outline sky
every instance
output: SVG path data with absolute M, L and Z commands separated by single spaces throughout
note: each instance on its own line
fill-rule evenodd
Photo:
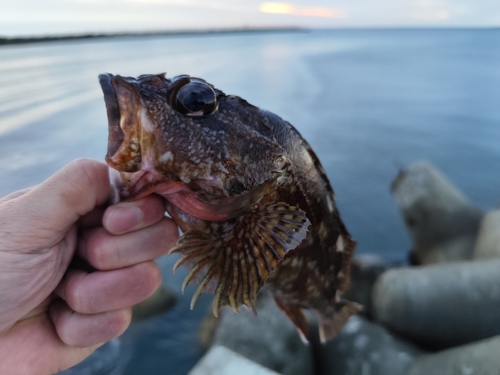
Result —
M 500 27 L 500 0 L 286 0 L 286 2 L 266 2 L 259 0 L 0 0 L 0 36 L 20 36 L 115 32 L 214 29 L 228 28 L 292 26 L 312 28 L 357 27 Z

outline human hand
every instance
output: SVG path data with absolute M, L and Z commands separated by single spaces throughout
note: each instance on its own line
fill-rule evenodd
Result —
M 107 207 L 106 203 L 111 195 L 107 166 L 96 161 L 81 159 L 70 164 L 36 187 L 11 194 L 0 200 L 0 374 L 19 375 L 39 375 L 52 374 L 77 364 L 103 343 L 120 335 L 131 322 L 131 306 L 150 296 L 161 283 L 161 274 L 153 259 L 165 254 L 176 242 L 179 233 L 174 222 L 164 216 L 164 202 L 160 196 L 151 196 L 132 202 L 123 202 Z M 95 273 L 67 268 L 76 253 L 95 268 Z

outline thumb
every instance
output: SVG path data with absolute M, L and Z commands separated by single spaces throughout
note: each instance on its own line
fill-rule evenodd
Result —
M 42 183 L 16 199 L 5 202 L 4 206 L 9 206 L 11 222 L 4 224 L 11 228 L 15 226 L 18 232 L 22 231 L 29 234 L 32 227 L 52 232 L 64 231 L 73 224 L 82 216 L 93 210 L 97 206 L 104 204 L 111 195 L 111 191 L 107 165 L 97 161 L 88 159 L 79 159 L 69 164 Z

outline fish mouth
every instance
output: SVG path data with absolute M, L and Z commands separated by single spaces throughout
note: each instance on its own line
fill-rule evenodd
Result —
M 109 166 L 121 172 L 136 172 L 140 170 L 142 161 L 141 154 L 141 121 L 140 119 L 141 101 L 137 94 L 133 83 L 127 77 L 115 76 L 109 73 L 99 74 L 99 80 L 104 96 L 108 120 L 108 147 L 105 159 Z
M 115 89 L 112 83 L 114 75 L 109 73 L 99 74 L 99 82 L 103 92 L 106 107 L 108 122 L 108 147 L 106 159 L 112 158 L 116 153 L 124 140 L 124 133 L 120 126 L 120 111 Z

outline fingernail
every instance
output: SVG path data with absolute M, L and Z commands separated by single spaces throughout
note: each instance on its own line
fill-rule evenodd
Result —
M 113 208 L 111 212 L 107 217 L 106 221 L 105 226 L 110 232 L 115 233 L 122 233 L 133 229 L 141 223 L 143 219 L 143 212 L 138 207 L 134 206 L 130 206 L 126 207 L 119 207 Z

